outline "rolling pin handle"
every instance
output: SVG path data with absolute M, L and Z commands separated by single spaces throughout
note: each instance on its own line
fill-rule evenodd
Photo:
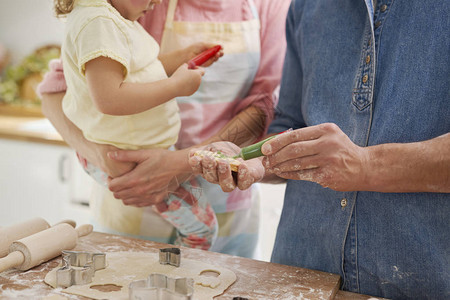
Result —
M 68 219 L 64 220 L 63 220 L 53 225 L 52 227 L 63 223 L 66 223 L 70 225 L 74 228 L 76 227 L 76 221 Z
M 14 267 L 19 266 L 25 261 L 25 257 L 21 251 L 14 251 L 10 253 L 5 257 L 0 259 L 0 273 L 4 271 Z
M 93 230 L 93 226 L 90 224 L 84 224 L 76 228 L 76 229 L 78 237 L 86 236 L 86 235 L 90 234 Z

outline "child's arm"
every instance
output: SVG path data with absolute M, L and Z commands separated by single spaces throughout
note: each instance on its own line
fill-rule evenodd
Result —
M 139 113 L 155 107 L 168 101 L 178 96 L 188 96 L 194 93 L 199 87 L 204 71 L 202 68 L 192 70 L 188 70 L 187 64 L 184 64 L 175 71 L 170 78 L 148 83 L 132 83 L 124 82 L 124 78 L 123 65 L 116 61 L 105 57 L 98 57 L 86 63 L 85 68 L 85 75 L 90 93 L 95 105 L 100 112 L 111 115 L 127 115 Z
M 192 58 L 206 50 L 207 50 L 216 45 L 217 44 L 201 43 L 195 43 L 183 49 L 178 50 L 174 51 L 164 54 L 160 54 L 158 58 L 162 63 L 169 77 L 180 65 L 187 62 Z M 209 66 L 219 59 L 223 54 L 223 48 L 215 56 L 209 60 L 201 66 L 207 67 Z

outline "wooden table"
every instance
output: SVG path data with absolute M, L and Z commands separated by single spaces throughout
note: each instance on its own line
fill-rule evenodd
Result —
M 235 272 L 237 279 L 235 283 L 226 290 L 224 294 L 214 299 L 233 299 L 233 297 L 244 297 L 250 299 L 354 299 L 362 300 L 369 299 L 369 296 L 362 295 L 339 291 L 340 277 L 334 274 L 249 259 L 217 253 L 181 247 L 182 257 L 202 261 L 210 264 L 223 266 Z M 0 299 L 41 299 L 46 296 L 61 295 L 71 299 L 88 299 L 84 297 L 65 294 L 60 289 L 53 289 L 43 282 L 45 275 L 60 263 L 62 258 L 58 257 L 50 261 L 25 272 L 11 270 L 0 273 Z M 143 240 L 108 234 L 94 232 L 89 235 L 80 239 L 75 250 L 109 252 L 126 251 L 159 253 L 158 249 L 172 246 L 164 244 Z

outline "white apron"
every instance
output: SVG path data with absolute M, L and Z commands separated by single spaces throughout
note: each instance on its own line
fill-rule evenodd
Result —
M 241 22 L 223 23 L 173 21 L 178 0 L 169 0 L 168 13 L 161 43 L 161 53 L 169 52 L 186 47 L 197 42 L 205 42 L 222 45 L 224 49 L 224 56 L 207 69 L 199 89 L 194 95 L 187 97 L 177 97 L 181 112 L 182 127 L 176 148 L 182 149 L 200 143 L 215 133 L 234 117 L 231 113 L 240 100 L 246 96 L 251 86 L 259 66 L 260 56 L 260 24 L 256 8 L 252 0 L 248 0 L 255 19 Z
M 180 109 L 182 124 L 177 148 L 184 148 L 199 143 L 215 133 L 233 118 L 233 109 L 248 93 L 259 66 L 260 54 L 260 22 L 253 0 L 248 0 L 253 13 L 254 19 L 246 21 L 227 23 L 190 22 L 174 21 L 175 10 L 178 0 L 170 0 L 166 22 L 161 43 L 161 54 L 186 47 L 196 42 L 218 43 L 224 47 L 224 56 L 207 69 L 199 89 L 193 96 L 177 98 Z M 206 195 L 218 217 L 219 227 L 219 236 L 210 250 L 225 253 L 247 257 L 253 257 L 257 243 L 259 222 L 259 194 L 255 188 L 244 191 L 237 190 L 230 193 L 224 193 L 218 185 L 208 183 L 202 177 L 196 177 L 201 189 L 201 194 Z M 174 242 L 174 228 L 149 207 L 139 208 L 123 205 L 121 201 L 114 199 L 110 191 L 98 186 L 92 205 L 94 210 L 96 230 L 120 234 L 124 234 L 165 243 Z
M 178 0 L 169 0 L 167 17 L 161 43 L 161 53 L 165 53 L 186 47 L 197 42 L 204 42 L 222 45 L 225 55 L 211 66 L 207 68 L 198 91 L 189 97 L 178 97 L 177 101 L 179 105 L 181 118 L 181 130 L 176 147 L 182 149 L 200 143 L 220 130 L 234 117 L 234 110 L 241 100 L 247 96 L 259 67 L 261 46 L 260 35 L 260 23 L 258 13 L 253 0 L 247 0 L 253 15 L 253 19 L 239 22 L 190 22 L 174 20 Z M 241 256 L 252 257 L 257 242 L 259 219 L 259 195 L 255 188 L 244 191 L 236 190 L 231 193 L 224 193 L 218 185 L 208 183 L 202 177 L 197 177 L 198 182 L 218 216 L 219 226 L 219 236 L 211 250 Z

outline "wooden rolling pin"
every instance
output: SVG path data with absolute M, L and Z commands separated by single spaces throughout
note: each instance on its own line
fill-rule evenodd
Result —
M 24 222 L 12 225 L 4 228 L 0 228 L 0 257 L 6 256 L 9 252 L 9 248 L 11 244 L 15 241 L 20 239 L 31 235 L 44 230 L 50 227 L 46 220 L 39 218 L 34 218 Z
M 66 223 L 62 223 L 14 242 L 11 245 L 9 249 L 9 254 L 5 257 L 0 259 L 0 273 L 11 268 L 15 268 L 21 270 L 27 270 L 60 255 L 62 250 L 68 250 L 73 249 L 76 245 L 79 237 L 85 236 L 92 232 L 93 226 L 89 224 L 82 225 L 75 229 L 70 225 Z
M 11 226 L 0 228 L 0 258 L 6 256 L 9 252 L 9 248 L 11 244 L 15 241 L 34 234 L 49 228 L 50 226 L 47 221 L 42 218 L 37 217 L 26 221 L 21 223 L 15 224 Z M 65 220 L 58 223 L 68 223 L 73 227 L 77 226 L 75 222 L 71 220 Z

